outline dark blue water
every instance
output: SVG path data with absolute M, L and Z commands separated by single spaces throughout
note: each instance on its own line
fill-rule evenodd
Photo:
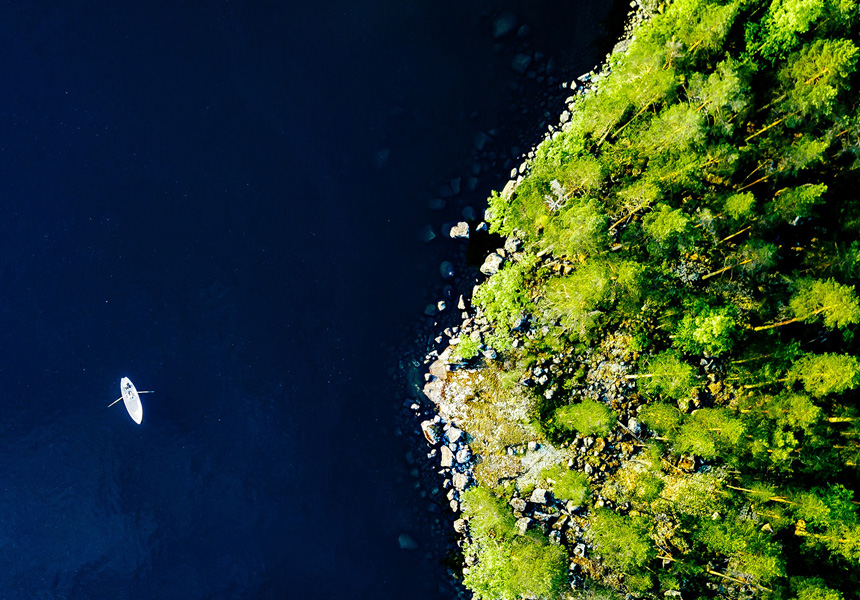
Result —
M 406 531 L 428 546 L 429 516 L 413 508 L 423 502 L 409 483 L 393 476 L 404 463 L 394 432 L 388 370 L 398 359 L 384 349 L 420 311 L 436 261 L 414 235 L 430 217 L 425 202 L 437 182 L 456 173 L 473 131 L 505 116 L 511 70 L 493 51 L 488 16 L 513 3 L 315 2 L 46 2 L 33 0 L 0 5 L 0 463 L 0 598 L 357 598 L 435 598 L 439 568 L 420 551 L 400 551 L 396 537 Z M 137 427 L 115 400 L 122 375 L 157 393 L 144 396 L 144 422 Z M 606 8 L 585 3 L 567 30 L 591 34 Z M 547 40 L 571 50 L 583 45 L 546 26 Z M 373 165 L 381 148 L 392 153 L 384 168 Z M 546 6 L 532 15 L 551 22 Z

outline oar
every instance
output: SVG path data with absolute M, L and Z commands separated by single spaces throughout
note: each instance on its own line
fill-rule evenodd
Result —
M 109 405 L 108 408 L 112 407 L 114 405 L 123 399 L 124 398 L 120 397 Z M 141 394 L 150 393 L 154 393 L 154 391 L 139 391 L 136 393 Z

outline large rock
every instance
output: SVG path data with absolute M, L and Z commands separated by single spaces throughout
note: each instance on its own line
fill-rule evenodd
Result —
M 488 276 L 496 273 L 500 268 L 504 260 L 502 257 L 495 253 L 491 253 L 480 267 L 480 272 Z
M 549 496 L 547 490 L 540 488 L 536 488 L 532 493 L 529 499 L 530 502 L 538 504 L 546 504 L 549 500 Z
M 449 232 L 449 237 L 453 239 L 469 239 L 469 224 L 464 221 L 456 224 L 457 225 L 452 226 Z
M 421 422 L 420 426 L 423 433 L 428 442 L 432 445 L 438 444 L 441 440 L 441 429 L 438 424 L 434 423 L 429 420 Z
M 465 490 L 469 482 L 469 476 L 463 473 L 455 472 L 452 476 L 452 484 L 454 488 L 461 491 Z
M 440 380 L 444 381 L 448 376 L 449 370 L 447 364 L 440 360 L 436 360 L 430 365 L 429 370 L 430 374 L 434 377 Z
M 521 512 L 525 511 L 527 504 L 525 500 L 519 497 L 514 497 L 510 502 L 510 504 L 514 510 Z
M 516 520 L 516 530 L 519 535 L 525 535 L 532 520 L 532 519 L 528 517 L 524 517 Z
M 447 430 L 446 434 L 447 440 L 451 443 L 456 443 L 461 438 L 463 431 L 455 427 L 451 427 Z
M 442 446 L 441 451 L 441 467 L 450 467 L 453 465 L 454 457 L 453 453 L 448 446 Z
M 468 463 L 471 458 L 471 452 L 469 446 L 464 446 L 456 452 L 455 458 L 458 463 L 463 464 Z

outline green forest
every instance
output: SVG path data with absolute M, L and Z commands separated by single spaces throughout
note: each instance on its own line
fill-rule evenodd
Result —
M 558 598 L 766 598 L 799 600 L 857 598 L 860 587 L 860 411 L 858 407 L 860 302 L 854 285 L 860 272 L 860 8 L 854 0 L 674 0 L 660 6 L 634 30 L 625 49 L 612 54 L 602 74 L 576 98 L 567 124 L 537 147 L 520 181 L 489 198 L 490 230 L 514 241 L 501 269 L 477 288 L 471 301 L 490 329 L 461 339 L 454 358 L 489 382 L 465 429 L 472 428 L 482 460 L 476 469 L 477 484 L 462 495 L 463 515 L 468 526 L 463 581 L 477 599 Z M 528 428 L 563 459 L 546 465 L 529 481 L 504 470 L 517 451 L 500 416 L 516 401 L 527 408 Z M 522 520 L 527 502 L 540 506 L 540 518 Z M 536 489 L 552 498 L 542 503 L 532 495 Z

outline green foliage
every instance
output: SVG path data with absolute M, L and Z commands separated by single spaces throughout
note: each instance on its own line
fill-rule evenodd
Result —
M 860 195 L 860 73 L 860 3 L 853 0 L 668 0 L 634 31 L 626 52 L 611 56 L 606 74 L 574 99 L 569 122 L 539 145 L 512 193 L 490 199 L 491 229 L 523 239 L 527 251 L 541 256 L 487 283 L 483 308 L 495 330 L 482 338 L 494 348 L 506 344 L 536 364 L 552 360 L 567 392 L 616 386 L 624 398 L 623 416 L 634 414 L 648 427 L 634 438 L 619 428 L 605 446 L 611 454 L 588 452 L 582 457 L 602 474 L 592 479 L 593 493 L 636 519 L 601 510 L 579 512 L 595 540 L 594 568 L 584 568 L 587 584 L 610 585 L 633 595 L 662 597 L 669 588 L 700 599 L 744 594 L 759 585 L 772 589 L 772 598 L 836 598 L 860 588 L 860 523 L 852 495 L 860 453 L 860 413 L 856 405 L 860 375 L 860 305 L 853 285 L 860 275 Z M 570 428 L 602 436 L 609 426 L 582 405 L 557 408 L 564 395 L 549 398 L 516 385 L 524 371 L 513 369 L 491 378 L 494 392 L 512 387 L 499 418 L 507 418 L 509 396 L 529 397 L 539 431 L 550 432 L 564 454 Z M 472 569 L 471 584 L 490 599 L 514 594 L 508 565 L 518 538 L 491 528 L 474 542 L 474 553 L 497 552 Z M 556 497 L 585 502 L 585 479 L 561 464 L 543 472 Z M 569 377 L 598 355 L 609 367 L 590 370 L 588 379 Z M 529 314 L 528 331 L 510 331 L 514 318 Z M 650 564 L 656 546 L 673 560 Z M 601 403 L 594 403 L 612 421 L 616 415 Z M 827 581 L 796 577 L 817 573 Z M 698 455 L 694 462 L 677 454 Z
M 734 344 L 739 338 L 740 328 L 737 322 L 737 311 L 733 306 L 715 308 L 704 303 L 698 302 L 692 305 L 681 321 L 675 333 L 673 342 L 675 346 L 691 354 L 706 354 L 712 356 L 719 356 L 731 350 Z
M 681 209 L 672 209 L 666 204 L 658 204 L 653 211 L 648 214 L 643 220 L 643 230 L 650 236 L 661 242 L 666 241 L 685 232 L 689 226 L 689 219 Z
M 821 318 L 829 329 L 840 328 L 860 322 L 860 305 L 853 286 L 848 286 L 838 283 L 833 279 L 821 280 L 808 278 L 799 280 L 796 284 L 797 290 L 788 302 L 795 319 L 808 322 L 813 322 Z
M 463 583 L 470 589 L 477 600 L 518 600 L 522 598 L 532 598 L 544 600 L 555 600 L 563 589 L 567 586 L 567 557 L 563 547 L 547 543 L 546 539 L 538 536 L 526 536 L 499 543 L 492 540 L 485 540 L 477 552 L 478 563 L 464 571 Z
M 678 400 L 688 396 L 695 387 L 695 371 L 692 366 L 684 362 L 675 351 L 666 351 L 655 356 L 644 364 L 642 368 L 646 374 L 637 381 L 639 385 L 645 393 L 661 394 L 669 398 Z
M 616 413 L 603 404 L 590 399 L 584 399 L 581 403 L 565 406 L 556 410 L 554 420 L 562 427 L 569 430 L 575 430 L 584 436 L 596 435 L 600 437 L 606 436 L 614 426 L 617 420 Z
M 755 197 L 751 192 L 733 194 L 726 198 L 724 205 L 724 210 L 735 219 L 742 219 L 751 216 L 755 205 Z
M 834 104 L 838 95 L 848 84 L 848 77 L 855 69 L 859 49 L 849 40 L 829 40 L 818 39 L 790 57 L 787 64 L 779 73 L 786 94 L 785 107 L 786 112 L 798 112 L 805 117 L 813 116 L 818 117 L 830 115 L 834 109 Z
M 748 576 L 758 583 L 765 584 L 785 574 L 785 564 L 780 545 L 773 541 L 768 534 L 758 528 L 754 522 L 737 518 L 729 522 L 723 521 L 701 520 L 699 529 L 694 535 L 695 539 L 712 551 L 730 557 L 729 567 L 734 571 Z
M 548 480 L 552 491 L 555 497 L 564 501 L 571 501 L 575 504 L 581 506 L 587 503 L 591 491 L 589 479 L 584 473 L 577 471 L 568 469 L 560 464 L 546 469 L 541 475 Z
M 462 336 L 456 348 L 456 353 L 461 359 L 468 360 L 478 355 L 480 350 L 480 342 L 472 339 L 467 336 Z
M 643 407 L 639 414 L 640 420 L 647 426 L 662 436 L 673 438 L 679 429 L 684 416 L 675 406 L 664 403 L 654 403 Z
M 792 586 L 796 591 L 796 600 L 845 600 L 842 593 L 826 586 L 824 581 L 820 578 L 806 577 L 798 577 L 791 580 Z
M 823 202 L 822 196 L 827 190 L 827 186 L 822 184 L 817 185 L 811 184 L 806 184 L 791 188 L 785 188 L 777 192 L 770 208 L 775 213 L 786 221 L 790 222 L 796 218 L 811 216 L 813 207 Z
M 470 531 L 473 537 L 501 539 L 510 538 L 514 533 L 515 519 L 509 507 L 488 488 L 478 486 L 470 488 L 461 495 L 463 513 L 469 520 Z
M 475 304 L 483 308 L 488 319 L 495 326 L 498 340 L 504 346 L 509 335 L 511 326 L 526 312 L 532 307 L 524 286 L 525 273 L 534 265 L 535 260 L 533 256 L 528 256 L 518 263 L 509 263 L 504 266 L 475 292 L 473 300 Z
M 843 354 L 826 353 L 818 355 L 807 354 L 796 361 L 789 372 L 789 379 L 793 381 L 800 380 L 806 391 L 816 397 L 834 393 L 840 393 L 846 390 L 856 388 L 860 383 L 860 360 L 854 356 Z
M 696 411 L 686 419 L 675 442 L 676 451 L 683 453 L 688 453 L 707 458 L 713 458 L 722 453 L 731 452 L 745 433 L 745 428 L 740 420 L 733 417 L 727 409 L 713 408 L 705 408 Z
M 756 50 L 765 57 L 772 58 L 785 55 L 799 44 L 800 36 L 808 31 L 812 23 L 816 21 L 824 11 L 826 0 L 773 0 L 763 20 L 760 28 L 748 30 L 748 34 L 760 34 L 761 41 Z
M 590 527 L 590 536 L 597 552 L 601 554 L 606 563 L 624 572 L 635 572 L 646 565 L 655 555 L 655 549 L 647 533 L 647 523 L 645 519 L 629 516 L 625 517 L 605 509 L 598 509 L 593 512 L 589 523 Z
M 572 258 L 597 254 L 607 248 L 609 240 L 607 229 L 606 216 L 597 202 L 593 200 L 573 203 L 564 207 L 552 221 L 548 224 L 543 238 L 542 245 L 547 248 L 551 247 L 557 255 Z

